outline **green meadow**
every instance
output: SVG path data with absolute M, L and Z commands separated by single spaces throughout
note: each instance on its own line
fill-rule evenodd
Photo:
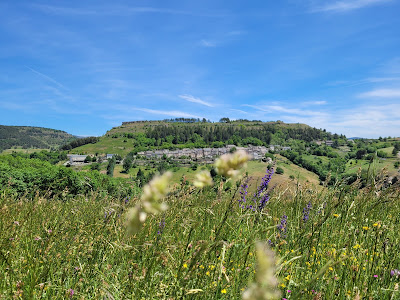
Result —
M 173 180 L 170 191 L 163 200 L 170 207 L 165 212 L 149 216 L 137 234 L 127 231 L 126 218 L 127 211 L 138 203 L 142 192 L 134 188 L 127 197 L 94 190 L 82 190 L 73 197 L 63 198 L 63 194 L 53 197 L 39 191 L 28 195 L 13 192 L 11 184 L 8 189 L 2 188 L 0 196 L 0 298 L 11 299 L 240 299 L 243 293 L 255 280 L 258 270 L 255 248 L 256 241 L 261 241 L 271 248 L 277 259 L 272 272 L 277 279 L 281 298 L 294 299 L 399 299 L 400 264 L 399 249 L 400 197 L 398 185 L 386 186 L 380 173 L 372 173 L 365 188 L 361 189 L 358 180 L 350 186 L 340 182 L 331 187 L 317 187 L 312 182 L 292 180 L 290 185 L 276 185 L 272 182 L 281 176 L 294 176 L 300 178 L 304 175 L 282 159 L 278 164 L 286 168 L 283 175 L 274 174 L 268 188 L 261 194 L 270 196 L 263 210 L 254 203 L 254 192 L 263 180 L 249 181 L 245 174 L 265 174 L 261 167 L 252 162 L 242 172 L 245 177 L 240 181 L 231 183 L 228 189 L 223 179 L 211 187 L 199 188 Z M 247 181 L 251 185 L 246 196 L 243 189 Z M 191 183 L 195 171 L 187 178 Z M 256 209 L 247 209 L 252 204 Z

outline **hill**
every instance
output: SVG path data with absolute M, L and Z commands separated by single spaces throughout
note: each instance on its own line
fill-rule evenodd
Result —
M 0 152 L 6 149 L 17 148 L 21 148 L 26 149 L 30 148 L 45 149 L 57 148 L 62 145 L 76 138 L 72 135 L 60 130 L 39 127 L 21 126 L 10 126 L 0 125 Z
M 294 140 L 301 140 L 306 142 L 310 142 L 314 140 L 329 140 L 340 136 L 334 135 L 324 130 L 313 128 L 307 125 L 298 123 L 290 124 L 284 123 L 280 121 L 274 122 L 249 121 L 245 120 L 222 122 L 210 122 L 191 119 L 186 120 L 174 119 L 175 120 L 123 122 L 121 126 L 115 127 L 110 130 L 95 143 L 81 146 L 69 151 L 72 153 L 81 153 L 85 154 L 102 153 L 115 153 L 123 156 L 131 152 L 138 152 L 150 149 L 204 148 L 207 147 L 218 148 L 228 144 L 232 145 L 241 146 L 250 144 L 255 145 L 286 145 Z

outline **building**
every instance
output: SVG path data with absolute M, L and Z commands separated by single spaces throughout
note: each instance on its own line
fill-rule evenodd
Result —
M 87 156 L 88 155 L 70 155 L 69 157 L 69 161 L 70 165 L 83 164 Z

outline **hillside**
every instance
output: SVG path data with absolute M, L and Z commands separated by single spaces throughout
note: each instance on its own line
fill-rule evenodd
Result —
M 44 149 L 57 148 L 62 145 L 74 139 L 74 136 L 64 131 L 46 128 L 25 126 L 10 126 L 0 125 L 0 152 L 6 149 L 17 148 L 22 148 L 26 149 L 31 148 Z
M 152 149 L 202 148 L 209 147 L 217 148 L 229 144 L 239 146 L 250 144 L 255 145 L 275 145 L 273 144 L 285 145 L 294 140 L 302 140 L 308 142 L 315 140 L 326 140 L 331 139 L 335 136 L 323 130 L 314 128 L 304 124 L 288 124 L 280 121 L 274 122 L 249 121 L 243 120 L 239 121 L 219 122 L 214 123 L 202 121 L 194 121 L 190 119 L 189 121 L 177 121 L 173 120 L 125 122 L 119 127 L 115 127 L 110 130 L 95 143 L 85 145 L 72 149 L 70 153 L 82 153 L 86 154 L 97 153 L 112 153 L 119 154 L 123 156 L 133 151 L 136 152 Z

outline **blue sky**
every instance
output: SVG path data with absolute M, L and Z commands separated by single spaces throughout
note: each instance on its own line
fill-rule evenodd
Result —
M 354 0 L 220 1 L 216 0 L 188 1 L 13 1 L 2 0 L 0 6 L 0 125 L 30 125 L 60 129 L 78 135 L 102 135 L 109 129 L 125 121 L 182 117 L 204 117 L 215 122 L 222 117 L 254 119 L 304 123 L 333 132 L 362 137 L 400 136 L 400 0 Z

